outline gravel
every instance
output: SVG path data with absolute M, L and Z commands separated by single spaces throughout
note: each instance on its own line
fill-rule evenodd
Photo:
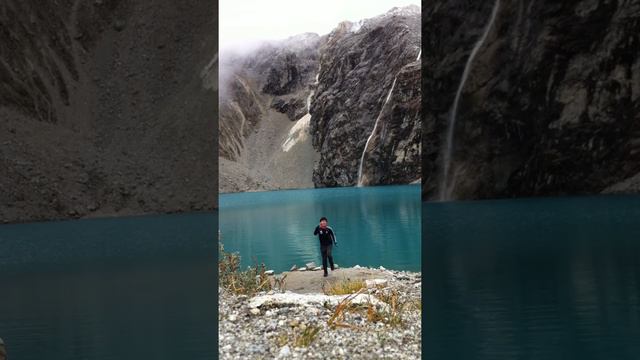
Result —
M 375 323 L 367 320 L 366 313 L 348 312 L 342 322 L 351 325 L 353 328 L 330 328 L 328 321 L 334 313 L 335 306 L 330 302 L 323 304 L 316 301 L 281 301 L 254 301 L 260 298 L 270 297 L 277 299 L 292 297 L 298 299 L 307 295 L 316 299 L 322 294 L 261 293 L 252 298 L 237 296 L 219 288 L 219 355 L 221 359 L 324 359 L 328 357 L 338 359 L 378 359 L 382 358 L 405 359 L 421 359 L 421 311 L 415 308 L 403 312 L 403 325 L 394 326 L 379 322 Z M 370 294 L 387 293 L 394 290 L 399 292 L 401 300 L 421 301 L 420 273 L 401 272 L 384 269 L 390 275 L 386 284 L 365 290 Z M 317 326 L 320 330 L 309 346 L 297 346 L 294 338 Z

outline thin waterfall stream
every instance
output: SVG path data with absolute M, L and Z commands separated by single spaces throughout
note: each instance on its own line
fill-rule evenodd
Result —
M 396 83 L 397 79 L 397 74 L 393 81 L 392 86 L 386 98 L 378 115 L 374 124 L 374 127 L 367 140 L 360 159 L 359 169 L 358 170 L 357 187 L 362 187 L 363 185 L 362 173 L 364 160 L 366 152 L 369 146 L 369 144 L 375 133 L 380 119 L 386 106 L 390 99 Z M 420 60 L 421 54 L 421 48 L 417 57 L 415 61 Z
M 446 140 L 446 147 L 444 152 L 443 163 L 444 167 L 442 179 L 439 190 L 439 198 L 441 201 L 450 199 L 455 181 L 449 181 L 449 174 L 451 165 L 452 151 L 456 118 L 459 103 L 464 86 L 469 75 L 472 64 L 475 57 L 485 41 L 495 20 L 498 10 L 500 4 L 500 0 L 496 0 L 494 4 L 490 18 L 481 37 L 476 43 L 466 63 L 460 83 L 458 87 L 450 115 L 448 124 Z
M 358 173 L 357 187 L 363 187 L 362 176 L 362 172 L 364 159 L 369 143 L 376 131 L 377 126 L 380 119 L 388 101 L 389 101 L 397 80 L 397 75 L 393 81 L 392 86 L 385 100 L 377 118 L 375 122 L 374 127 L 366 142 L 360 159 L 360 163 Z

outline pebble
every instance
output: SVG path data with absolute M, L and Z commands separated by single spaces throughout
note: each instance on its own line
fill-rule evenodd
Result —
M 347 313 L 342 321 L 357 328 L 330 328 L 327 322 L 333 314 L 333 310 L 325 308 L 322 303 L 267 305 L 256 305 L 255 298 L 236 296 L 219 288 L 219 314 L 226 314 L 219 319 L 219 359 L 318 359 L 328 357 L 339 359 L 357 359 L 390 358 L 397 360 L 419 359 L 421 355 L 421 313 L 418 309 L 406 311 L 403 315 L 405 322 L 405 327 L 394 327 L 381 322 L 373 323 L 367 320 L 366 314 Z M 378 280 L 387 280 L 386 289 L 370 288 L 371 292 L 384 293 L 397 289 L 404 299 L 421 300 L 421 288 L 413 284 L 419 277 L 412 273 L 403 274 L 392 270 L 388 270 L 395 278 Z M 294 347 L 294 339 L 312 326 L 319 327 L 320 331 L 309 347 Z M 398 280 L 396 276 L 407 276 L 410 280 Z M 254 314 L 244 318 L 241 314 Z M 258 294 L 264 296 L 267 292 Z
M 277 330 L 278 324 L 275 320 L 273 320 L 268 323 L 266 327 L 266 331 L 273 331 Z
M 285 346 L 281 348 L 278 354 L 278 357 L 281 358 L 287 357 L 291 355 L 291 353 L 290 349 L 288 345 L 285 345 Z
M 319 310 L 313 307 L 309 307 L 307 310 L 307 313 L 312 316 L 317 316 L 319 311 L 317 311 Z

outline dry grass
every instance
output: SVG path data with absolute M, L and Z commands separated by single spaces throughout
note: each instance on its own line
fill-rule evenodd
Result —
M 288 344 L 289 344 L 289 335 L 286 333 L 281 333 L 277 335 L 276 339 L 276 343 L 278 347 L 282 347 Z
M 375 316 L 378 321 L 381 321 L 389 325 L 398 327 L 404 325 L 403 316 L 408 309 L 413 306 L 413 301 L 404 299 L 402 298 L 397 290 L 394 290 L 386 292 L 381 292 L 377 294 L 377 298 L 390 306 L 386 309 L 380 309 Z
M 421 311 L 421 301 L 413 299 L 411 300 L 403 298 L 400 293 L 396 290 L 385 292 L 379 292 L 376 296 L 380 301 L 384 302 L 387 306 L 375 306 L 372 302 L 362 305 L 357 305 L 352 303 L 352 299 L 359 294 L 363 293 L 367 289 L 363 288 L 344 298 L 335 308 L 331 317 L 328 321 L 328 325 L 332 328 L 340 327 L 347 328 L 359 328 L 346 322 L 346 315 L 349 313 L 357 313 L 366 318 L 368 322 L 375 323 L 381 322 L 392 327 L 403 327 L 405 324 L 404 318 L 407 311 L 416 310 Z
M 286 280 L 287 274 L 282 274 L 284 275 L 277 275 L 273 277 L 274 282 L 273 289 L 276 290 L 281 291 L 279 292 L 284 293 L 286 290 Z
M 356 327 L 345 322 L 346 314 L 349 312 L 359 311 L 361 307 L 353 304 L 352 301 L 356 296 L 364 292 L 366 290 L 363 288 L 354 293 L 349 295 L 342 300 L 336 307 L 331 317 L 328 321 L 329 328 L 343 327 L 350 328 L 354 328 Z
M 221 242 L 219 245 L 219 282 L 220 286 L 236 294 L 242 294 L 252 296 L 261 291 L 267 291 L 271 290 L 271 282 L 268 275 L 266 275 L 266 268 L 264 264 L 258 265 L 254 258 L 254 266 L 250 267 L 246 270 L 240 270 L 240 256 L 236 253 L 226 253 Z
M 294 347 L 307 347 L 313 343 L 321 329 L 322 328 L 318 326 L 310 325 L 305 328 L 300 332 L 297 331 L 291 334 L 285 332 L 278 335 L 275 341 L 279 348 L 285 345 L 290 345 Z
M 357 279 L 357 280 L 346 279 L 334 282 L 325 282 L 322 286 L 324 294 L 329 295 L 347 295 L 355 293 L 361 290 L 366 288 L 365 282 L 362 280 Z
M 309 326 L 304 329 L 300 335 L 294 335 L 294 339 L 293 344 L 296 347 L 307 347 L 313 342 L 320 330 L 320 326 Z
M 413 300 L 415 301 L 410 302 L 410 308 L 414 309 L 420 312 L 421 314 L 422 310 L 422 303 L 420 299 Z

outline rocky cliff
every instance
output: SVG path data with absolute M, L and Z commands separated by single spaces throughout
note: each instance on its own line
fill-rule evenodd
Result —
M 265 45 L 244 55 L 233 55 L 221 60 L 222 80 L 220 125 L 221 191 L 267 190 L 285 188 L 344 186 L 356 185 L 361 161 L 363 185 L 401 184 L 420 180 L 420 67 L 417 58 L 420 51 L 420 9 L 416 6 L 402 8 L 395 8 L 380 16 L 355 23 L 342 22 L 328 35 L 303 34 L 280 42 Z
M 318 48 L 325 39 L 317 34 L 305 33 L 280 41 L 264 44 L 248 52 L 240 53 L 232 50 L 222 53 L 220 65 L 221 78 L 220 107 L 220 137 L 219 141 L 220 167 L 220 192 L 229 192 L 256 190 L 272 190 L 286 188 L 302 188 L 311 186 L 311 172 L 317 156 L 306 136 L 306 128 L 302 119 L 308 111 L 308 104 L 317 73 L 319 56 Z
M 213 209 L 217 202 L 216 128 L 217 96 L 217 26 L 215 2 L 194 0 L 178 3 L 166 0 L 157 0 L 141 3 L 120 0 L 80 1 L 64 0 L 52 2 L 6 0 L 0 4 L 0 174 L 0 220 L 7 222 L 70 218 L 74 217 L 185 211 Z
M 636 192 L 640 190 L 640 56 L 640 1 L 522 1 L 504 0 L 479 3 L 465 0 L 425 2 L 422 31 L 424 35 L 423 80 L 423 199 L 439 199 L 442 186 L 450 188 L 450 199 L 474 199 L 508 197 L 590 194 L 604 192 Z M 494 5 L 498 7 L 495 19 L 468 69 L 468 78 L 461 90 L 452 140 L 449 183 L 443 186 L 447 127 L 450 123 L 454 100 L 471 53 L 489 23 Z
M 420 79 L 417 57 L 420 52 L 420 9 L 417 5 L 403 8 L 395 8 L 380 16 L 357 23 L 344 22 L 330 33 L 323 51 L 320 66 L 319 84 L 311 106 L 312 123 L 310 128 L 314 146 L 320 153 L 320 160 L 314 169 L 313 180 L 316 187 L 335 186 L 350 186 L 358 184 L 358 172 L 367 140 L 376 129 L 365 153 L 363 167 L 363 183 L 367 185 L 409 183 L 420 178 Z

